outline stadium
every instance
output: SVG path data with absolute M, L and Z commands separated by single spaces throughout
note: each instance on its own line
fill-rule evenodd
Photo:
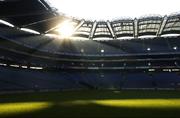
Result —
M 37 118 L 42 117 L 46 118 L 53 117 L 93 118 L 98 117 L 118 118 L 129 117 L 145 117 L 149 118 L 158 117 L 175 117 L 179 118 L 180 104 L 180 13 L 172 13 L 168 15 L 150 15 L 132 18 L 126 17 L 110 19 L 82 18 L 65 14 L 60 12 L 52 5 L 51 0 L 0 0 L 0 117 L 16 118 Z M 117 15 L 121 16 L 117 11 Z

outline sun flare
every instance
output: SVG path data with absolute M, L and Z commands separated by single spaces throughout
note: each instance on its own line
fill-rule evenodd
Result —
M 68 21 L 65 21 L 59 25 L 56 31 L 59 33 L 62 38 L 68 38 L 74 33 L 74 29 L 75 29 L 72 23 Z

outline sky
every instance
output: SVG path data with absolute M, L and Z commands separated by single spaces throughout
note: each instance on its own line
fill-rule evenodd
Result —
M 93 20 L 109 20 L 121 18 L 126 18 L 130 17 L 133 18 L 137 18 L 148 15 L 168 15 L 172 13 L 179 12 L 180 12 L 180 0 L 48 0 L 53 6 L 59 10 L 59 12 L 66 14 L 66 15 L 81 18 Z

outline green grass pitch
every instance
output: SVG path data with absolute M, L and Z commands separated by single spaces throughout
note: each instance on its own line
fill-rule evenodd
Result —
M 0 118 L 10 117 L 13 118 L 53 118 L 51 117 L 60 118 L 70 117 L 75 118 L 99 118 L 103 117 L 107 118 L 120 118 L 129 117 L 148 118 L 159 117 L 164 118 L 168 117 L 171 118 L 175 117 L 180 118 L 180 91 L 100 91 L 73 91 L 51 92 L 41 92 L 27 93 L 5 94 L 0 94 Z

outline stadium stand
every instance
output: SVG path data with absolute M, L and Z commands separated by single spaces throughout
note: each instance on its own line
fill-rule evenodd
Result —
M 149 16 L 132 19 L 118 19 L 110 21 L 91 21 L 70 17 L 57 13 L 56 10 L 43 0 L 41 3 L 35 0 L 29 0 L 27 4 L 22 0 L 16 1 L 7 1 L 0 4 L 1 9 L 0 14 L 0 90 L 49 90 L 82 89 L 156 89 L 178 89 L 180 81 L 178 73 L 180 72 L 179 64 L 180 48 L 180 42 L 179 38 L 180 28 L 180 22 L 179 18 L 180 14 L 174 14 L 166 16 Z M 56 30 L 59 23 L 69 19 L 75 27 L 74 31 L 71 37 L 65 38 L 60 38 Z
M 121 90 L 119 89 L 128 90 L 134 90 L 138 89 L 143 90 L 152 90 L 156 89 L 163 90 L 173 90 L 178 88 L 178 84 L 180 83 L 180 76 L 175 73 L 166 72 L 153 74 L 152 76 L 147 73 L 139 73 L 141 72 L 133 73 L 123 74 L 119 71 L 109 71 L 101 72 L 89 70 L 90 71 L 71 71 L 73 70 L 65 71 L 66 70 L 58 71 L 48 71 L 48 72 L 41 70 L 37 70 L 21 69 L 9 67 L 0 67 L 0 77 L 1 91 L 20 90 L 61 90 L 69 90 L 94 89 L 98 89 L 107 90 L 105 89 L 114 90 Z

